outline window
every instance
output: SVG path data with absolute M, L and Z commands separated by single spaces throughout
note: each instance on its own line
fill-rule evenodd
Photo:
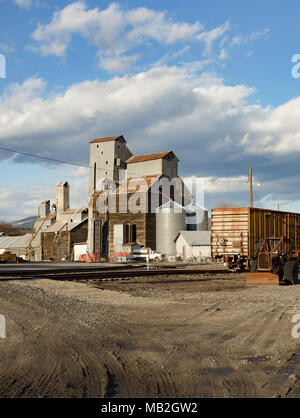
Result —
M 137 229 L 135 224 L 131 224 L 127 222 L 126 221 L 123 225 L 123 245 L 124 245 L 130 242 L 136 242 L 137 236 Z
M 96 170 L 97 170 L 96 163 L 94 163 L 94 192 L 96 189 L 96 183 L 97 179 Z
M 129 242 L 130 240 L 130 224 L 128 223 L 124 223 L 123 228 L 123 244 L 125 244 Z
M 135 225 L 131 225 L 131 242 L 134 242 L 135 244 L 137 236 L 136 235 L 136 225 L 134 224 Z
M 162 204 L 162 186 L 159 186 L 159 208 Z
M 173 202 L 174 201 L 175 195 L 175 189 L 174 185 L 171 185 L 170 188 L 170 198 Z

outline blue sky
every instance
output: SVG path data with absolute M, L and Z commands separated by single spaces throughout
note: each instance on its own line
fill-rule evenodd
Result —
M 88 142 L 95 137 L 123 134 L 133 152 L 137 154 L 173 149 L 180 159 L 180 175 L 197 175 L 206 179 L 205 205 L 210 208 L 224 201 L 240 205 L 248 205 L 247 171 L 250 164 L 254 166 L 255 180 L 262 184 L 255 192 L 256 206 L 274 208 L 278 201 L 282 209 L 300 211 L 298 162 L 300 151 L 300 80 L 292 77 L 292 57 L 300 52 L 299 3 L 295 1 L 262 1 L 242 2 L 230 0 L 196 1 L 123 1 L 115 2 L 91 0 L 82 1 L 0 0 L 0 53 L 6 57 L 6 78 L 0 78 L 0 146 L 88 165 Z M 0 205 L 0 218 L 8 220 L 35 214 L 38 203 L 46 198 L 54 198 L 55 183 L 65 178 L 70 181 L 73 206 L 86 198 L 86 171 L 70 166 L 56 165 L 22 157 L 15 157 L 3 151 L 0 155 L 2 201 Z

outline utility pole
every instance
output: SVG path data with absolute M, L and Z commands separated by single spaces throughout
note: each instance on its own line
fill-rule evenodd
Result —
M 250 166 L 249 171 L 249 175 L 250 191 L 250 206 L 252 209 L 253 205 L 253 185 L 252 170 L 252 166 Z

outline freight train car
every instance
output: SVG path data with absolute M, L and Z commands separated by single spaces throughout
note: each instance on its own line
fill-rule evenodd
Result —
M 298 258 L 300 253 L 300 214 L 294 213 L 246 207 L 240 208 L 220 208 L 212 210 L 211 227 L 211 237 L 212 257 L 215 259 L 222 259 L 225 264 L 230 268 L 234 268 L 249 269 L 252 260 L 256 258 L 259 249 L 265 239 L 270 237 L 274 237 L 278 238 L 283 237 L 290 239 L 294 258 Z

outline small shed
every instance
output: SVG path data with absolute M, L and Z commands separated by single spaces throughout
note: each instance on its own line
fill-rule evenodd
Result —
M 194 259 L 201 258 L 211 258 L 211 231 L 180 231 L 175 239 L 176 249 L 176 255 L 184 260 Z

